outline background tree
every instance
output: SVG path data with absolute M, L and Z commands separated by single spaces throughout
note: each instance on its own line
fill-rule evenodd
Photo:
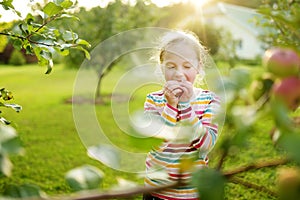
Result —
M 236 52 L 239 42 L 232 37 L 231 33 L 226 30 L 220 29 L 218 31 L 220 36 L 218 52 L 214 55 L 215 60 L 218 61 L 223 61 L 229 64 L 230 68 L 233 68 L 236 64 L 238 60 L 238 57 Z
M 193 32 L 197 35 L 204 46 L 208 48 L 209 52 L 211 55 L 215 55 L 218 51 L 221 38 L 220 31 L 215 27 L 211 24 L 209 24 L 198 19 L 194 20 L 191 20 L 185 24 L 184 28 Z
M 264 34 L 261 35 L 261 39 L 268 45 L 265 48 L 272 46 L 281 46 L 290 47 L 295 49 L 300 50 L 300 30 L 299 21 L 300 15 L 299 11 L 300 7 L 300 1 L 298 0 L 284 1 L 286 0 L 279 0 L 275 1 L 266 1 L 266 3 L 259 7 L 258 12 L 264 16 L 264 20 L 257 19 L 257 24 L 265 29 Z
M 91 43 L 91 50 L 95 48 L 99 43 L 104 41 L 110 37 L 127 30 L 155 25 L 159 19 L 157 12 L 158 8 L 150 1 L 146 1 L 138 0 L 133 6 L 128 3 L 125 3 L 120 0 L 112 1 L 105 8 L 95 7 L 88 11 L 81 7 L 77 14 L 77 15 L 80 20 L 72 24 L 72 29 Z M 99 99 L 101 95 L 101 86 L 102 80 L 116 65 L 120 59 L 117 59 L 108 66 L 102 66 L 102 63 L 106 63 L 108 59 L 112 58 L 119 53 L 117 52 L 112 52 L 108 49 L 105 55 L 98 55 L 97 62 L 94 67 L 98 76 L 98 88 L 96 94 L 96 98 Z M 72 52 L 72 54 L 64 59 L 64 62 L 67 67 L 75 68 L 79 68 L 85 57 L 77 52 Z M 70 26 L 68 19 L 58 22 L 59 27 L 66 27 Z M 126 41 L 128 44 L 137 42 L 141 36 L 137 36 L 130 38 Z M 127 44 L 122 44 L 123 48 L 127 46 Z M 106 48 L 113 48 L 111 45 Z M 110 44 L 113 45 L 120 45 L 118 44 Z

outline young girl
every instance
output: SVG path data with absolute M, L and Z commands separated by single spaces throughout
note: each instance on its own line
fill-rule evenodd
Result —
M 158 58 L 161 69 L 165 79 L 165 84 L 162 90 L 151 93 L 147 95 L 144 107 L 145 113 L 152 114 L 159 117 L 170 130 L 177 130 L 180 126 L 191 127 L 191 129 L 182 129 L 191 131 L 189 138 L 181 138 L 181 132 L 174 132 L 174 139 L 165 140 L 161 146 L 149 152 L 146 161 L 146 172 L 145 185 L 152 187 L 162 186 L 166 181 L 151 175 L 152 171 L 164 169 L 168 175 L 167 181 L 176 181 L 180 180 L 181 185 L 175 188 L 167 189 L 162 191 L 144 195 L 143 200 L 168 199 L 195 200 L 201 197 L 193 186 L 189 184 L 192 171 L 208 165 L 208 160 L 207 155 L 214 145 L 218 136 L 218 126 L 213 119 L 219 107 L 219 99 L 213 92 L 199 88 L 193 86 L 197 76 L 203 75 L 203 65 L 206 54 L 205 50 L 195 35 L 185 32 L 176 31 L 169 32 L 161 39 Z M 192 164 L 188 167 L 180 167 L 183 158 L 193 159 Z M 163 130 L 168 130 L 164 128 L 160 134 L 164 134 Z

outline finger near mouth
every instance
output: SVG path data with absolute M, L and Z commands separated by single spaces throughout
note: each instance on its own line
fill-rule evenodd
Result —
M 183 96 L 182 95 L 184 91 L 180 88 L 176 88 L 171 92 L 177 97 Z

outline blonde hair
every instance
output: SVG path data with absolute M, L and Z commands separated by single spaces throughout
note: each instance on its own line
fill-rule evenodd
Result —
M 205 73 L 203 69 L 205 67 L 206 61 L 208 57 L 208 52 L 205 47 L 201 44 L 199 39 L 196 34 L 190 31 L 177 30 L 171 31 L 170 31 L 166 33 L 160 38 L 158 46 L 158 50 L 155 56 L 154 57 L 156 61 L 159 65 L 162 64 L 163 60 L 163 56 L 166 51 L 166 49 L 172 45 L 183 42 L 191 46 L 196 53 L 198 61 L 200 66 L 197 70 L 199 74 L 197 79 L 199 79 L 195 81 L 198 83 L 201 82 L 204 77 Z M 162 74 L 161 68 L 160 66 L 157 72 Z

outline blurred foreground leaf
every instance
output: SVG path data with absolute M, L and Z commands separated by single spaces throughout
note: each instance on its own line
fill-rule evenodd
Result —
M 117 150 L 112 146 L 108 145 L 96 145 L 98 146 L 94 146 L 88 147 L 88 156 L 115 169 L 118 168 L 119 168 L 120 164 L 120 155 L 119 155 Z
M 193 173 L 192 179 L 192 183 L 198 190 L 200 195 L 200 199 L 211 200 L 223 200 L 224 198 L 224 193 L 225 179 L 223 175 L 220 172 L 213 169 L 207 168 L 203 168 Z
M 99 169 L 93 166 L 87 165 L 85 165 L 71 170 L 66 174 L 65 178 L 68 184 L 72 189 L 73 191 L 88 190 L 99 189 L 102 183 L 103 177 L 104 177 L 104 173 Z
M 30 184 L 26 184 L 18 186 L 12 185 L 7 187 L 4 192 L 4 196 L 16 198 L 20 198 L 22 199 L 32 197 L 41 197 L 45 196 L 44 192 L 42 192 L 38 186 Z

